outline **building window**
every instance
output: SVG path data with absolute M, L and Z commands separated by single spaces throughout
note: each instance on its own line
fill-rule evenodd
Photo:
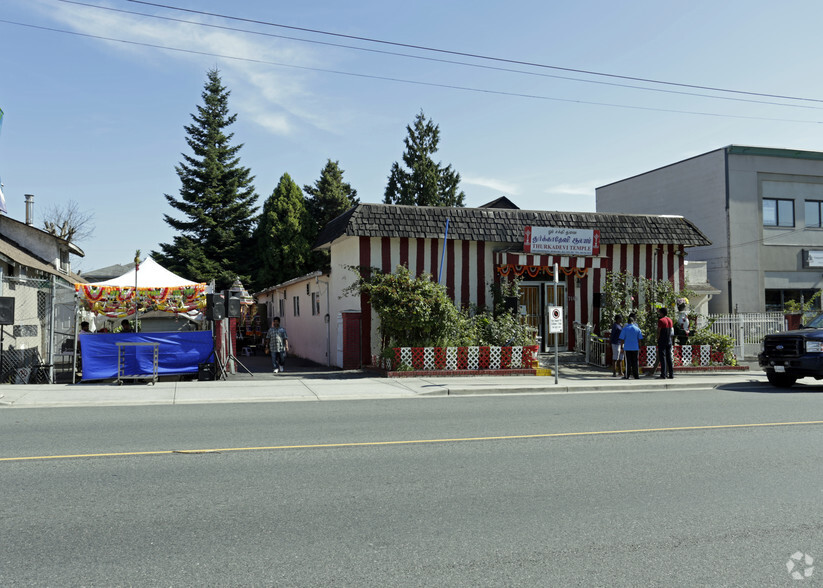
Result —
M 767 312 L 783 312 L 787 302 L 792 301 L 802 304 L 810 300 L 818 290 L 812 289 L 765 289 L 765 308 Z
M 805 200 L 805 226 L 815 228 L 823 228 L 823 224 L 821 220 L 823 217 L 821 214 L 823 206 L 823 201 L 813 200 Z
M 60 252 L 60 265 L 59 270 L 67 274 L 70 270 L 70 255 L 68 251 L 62 250 Z
M 299 297 L 294 295 L 293 300 L 293 312 L 295 317 L 299 317 L 300 315 L 300 310 Z
M 764 226 L 794 227 L 794 200 L 788 199 L 781 199 L 763 198 L 763 220 Z
M 285 300 L 280 298 L 279 303 L 279 316 L 285 316 Z
M 312 315 L 320 315 L 320 297 L 319 293 L 315 292 L 311 294 L 312 300 Z

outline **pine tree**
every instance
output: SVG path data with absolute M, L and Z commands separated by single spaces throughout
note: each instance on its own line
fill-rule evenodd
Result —
M 344 170 L 340 169 L 338 161 L 333 161 L 329 159 L 321 172 L 320 178 L 313 185 L 304 185 L 303 190 L 307 196 L 306 203 L 309 219 L 307 226 L 306 236 L 310 244 L 314 243 L 320 231 L 332 220 L 353 206 L 359 203 L 356 190 L 352 188 L 350 184 L 343 181 Z M 325 270 L 329 265 L 330 256 L 328 251 L 312 251 L 308 270 Z
M 257 197 L 252 183 L 254 179 L 249 168 L 240 166 L 238 153 L 243 144 L 231 146 L 233 135 L 225 130 L 236 121 L 237 114 L 229 114 L 228 101 L 230 93 L 222 84 L 218 69 L 208 71 L 208 78 L 202 94 L 203 105 L 197 107 L 197 114 L 192 114 L 193 123 L 184 127 L 188 135 L 186 140 L 194 155 L 182 154 L 184 159 L 175 169 L 181 182 L 180 199 L 167 194 L 165 198 L 169 204 L 184 215 L 182 220 L 166 214 L 163 219 L 179 233 L 170 244 L 160 244 L 161 252 L 152 252 L 158 262 L 186 278 L 206 282 L 214 280 L 217 289 L 227 289 L 238 276 L 243 280 L 249 280 L 247 271 L 250 266 L 248 255 Z
M 359 203 L 356 190 L 352 188 L 350 184 L 343 181 L 344 170 L 340 169 L 338 161 L 328 160 L 321 172 L 320 177 L 313 186 L 305 184 L 303 189 L 307 196 L 306 206 L 312 221 L 316 225 L 318 233 L 329 222 L 353 206 Z
M 415 118 L 414 127 L 407 126 L 408 135 L 405 141 L 406 150 L 403 155 L 403 161 L 407 169 L 402 168 L 396 161 L 392 166 L 385 194 L 384 202 L 388 204 L 400 204 L 426 206 L 464 206 L 465 198 L 464 192 L 458 190 L 460 175 L 449 165 L 444 167 L 432 159 L 432 155 L 437 152 L 439 140 L 439 126 L 427 119 L 422 111 Z
M 260 290 L 308 273 L 312 243 L 308 241 L 306 228 L 309 224 L 309 218 L 304 197 L 299 187 L 286 172 L 281 178 L 278 185 L 264 204 L 254 236 L 258 255 L 258 265 L 254 281 L 255 289 Z

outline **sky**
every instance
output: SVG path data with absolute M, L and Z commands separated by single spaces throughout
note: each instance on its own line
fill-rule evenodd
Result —
M 459 172 L 467 206 L 478 206 L 505 195 L 523 209 L 595 212 L 595 188 L 731 144 L 823 151 L 823 78 L 816 49 L 823 6 L 818 0 L 793 0 L 784 4 L 761 0 L 626 1 L 466 0 L 371 0 L 292 2 L 276 0 L 158 0 L 153 4 L 124 0 L 0 0 L 0 107 L 4 112 L 0 142 L 0 176 L 10 218 L 25 220 L 24 194 L 35 194 L 35 225 L 43 227 L 43 213 L 72 201 L 93 216 L 94 235 L 78 243 L 86 257 L 72 259 L 73 268 L 82 272 L 131 261 L 139 248 L 143 257 L 175 237 L 163 215 L 177 215 L 164 195 L 178 196 L 181 183 L 174 169 L 189 151 L 184 128 L 200 103 L 208 70 L 219 68 L 237 122 L 231 127 L 242 165 L 251 168 L 260 207 L 286 172 L 301 186 L 315 183 L 328 159 L 337 161 L 362 202 L 382 202 L 391 164 L 402 161 L 406 128 L 421 110 L 441 129 L 437 160 Z

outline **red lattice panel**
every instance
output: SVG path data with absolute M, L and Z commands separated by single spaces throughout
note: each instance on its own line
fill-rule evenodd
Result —
M 412 367 L 417 370 L 422 370 L 424 367 L 424 348 L 420 347 L 413 347 L 412 350 Z
M 479 347 L 479 369 L 489 369 L 490 357 L 490 347 Z
M 511 369 L 512 347 L 504 347 L 500 349 L 502 353 L 501 356 L 501 369 Z
M 401 354 L 403 349 L 399 348 L 394 348 L 394 357 L 392 361 L 392 366 L 391 364 L 390 369 L 395 370 L 401 365 L 402 361 Z
M 711 361 L 714 363 L 723 363 L 724 359 L 724 356 L 723 352 L 717 351 L 711 351 Z
M 457 370 L 463 370 L 467 369 L 468 363 L 468 347 L 458 347 L 457 356 Z
M 434 357 L 435 369 L 441 370 L 446 368 L 446 364 L 447 348 L 441 347 L 435 347 L 434 350 Z

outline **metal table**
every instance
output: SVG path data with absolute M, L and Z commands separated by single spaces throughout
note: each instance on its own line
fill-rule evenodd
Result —
M 118 365 L 117 384 L 121 386 L 123 378 L 136 379 L 145 379 L 150 380 L 152 384 L 156 383 L 158 376 L 159 342 L 117 342 L 118 354 Z M 124 349 L 128 347 L 132 347 L 136 348 L 143 347 L 152 347 L 152 374 L 143 373 L 135 374 L 129 374 L 123 373 L 126 367 L 125 362 L 126 354 Z M 137 355 L 137 349 L 135 349 L 135 359 Z

